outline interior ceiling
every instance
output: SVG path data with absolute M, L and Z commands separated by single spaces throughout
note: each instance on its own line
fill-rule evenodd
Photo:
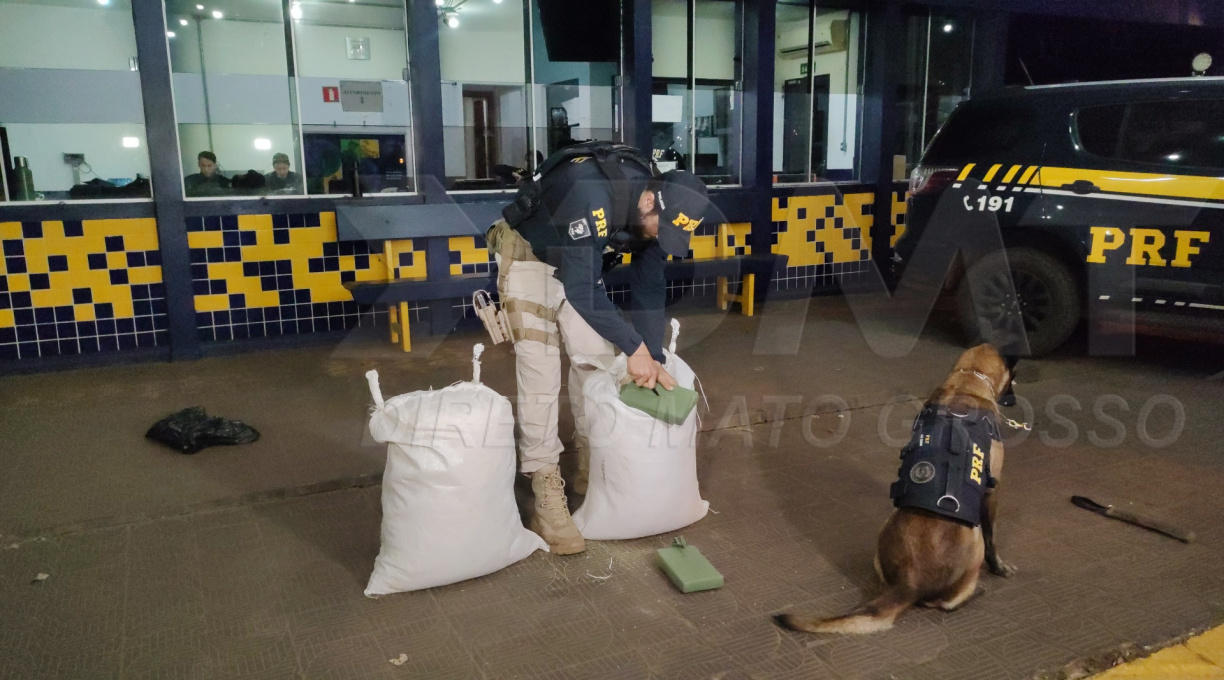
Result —
M 308 24 L 403 30 L 405 25 L 405 0 L 299 0 L 303 16 L 301 23 Z M 226 20 L 234 20 L 278 23 L 282 21 L 282 0 L 165 0 L 167 20 L 171 27 L 181 18 L 191 18 L 198 14 L 211 21 L 211 11 L 220 10 Z M 504 31 L 508 26 L 521 26 L 523 12 L 523 0 L 465 0 L 459 12 L 460 28 L 445 30 Z M 105 7 L 96 0 L 0 0 L 0 4 L 18 4 L 112 11 L 131 12 L 131 0 L 109 0 Z M 204 5 L 204 10 L 197 10 L 196 5 Z M 454 5 L 458 0 L 448 0 L 448 4 Z
M 302 11 L 301 23 L 306 24 L 403 30 L 405 25 L 404 0 L 298 0 Z M 209 17 L 214 10 L 222 11 L 225 20 L 234 20 L 279 23 L 282 19 L 281 0 L 166 0 L 168 21 L 172 22 L 199 14 Z M 458 30 L 504 30 L 508 22 L 522 14 L 522 0 L 503 0 L 499 3 L 492 0 L 466 0 L 459 12 L 461 26 Z M 61 0 L 67 2 L 85 2 L 91 0 Z M 204 5 L 204 11 L 196 10 L 197 5 Z

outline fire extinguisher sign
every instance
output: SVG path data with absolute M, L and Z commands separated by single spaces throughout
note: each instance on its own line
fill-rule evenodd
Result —
M 324 103 L 336 103 L 340 101 L 339 88 L 334 86 L 324 86 L 322 89 Z

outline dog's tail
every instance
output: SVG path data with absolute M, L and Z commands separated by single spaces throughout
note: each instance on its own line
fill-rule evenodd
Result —
M 905 588 L 893 587 L 844 616 L 824 619 L 802 614 L 779 614 L 774 617 L 776 622 L 780 625 L 796 631 L 816 633 L 864 634 L 887 630 L 891 628 L 896 617 L 918 599 Z

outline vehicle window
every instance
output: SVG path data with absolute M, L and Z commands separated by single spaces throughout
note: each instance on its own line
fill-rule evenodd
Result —
M 926 154 L 924 164 L 957 162 L 966 159 L 1000 155 L 1012 150 L 1023 137 L 1032 117 L 1029 112 L 1001 107 L 969 107 L 956 111 L 936 136 Z
M 1130 104 L 1087 108 L 1077 114 L 1078 132 L 1085 149 L 1091 153 L 1105 157 L 1128 161 L 1176 167 L 1201 167 L 1224 168 L 1224 100 L 1189 100 L 1180 101 L 1141 102 Z
M 1091 154 L 1108 158 L 1116 156 L 1118 139 L 1127 106 L 1123 104 L 1092 107 L 1078 111 L 1076 115 L 1077 132 L 1081 146 Z

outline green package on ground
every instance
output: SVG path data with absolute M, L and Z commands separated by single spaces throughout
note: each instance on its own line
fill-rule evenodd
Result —
M 630 382 L 621 387 L 620 400 L 628 406 L 640 410 L 657 419 L 673 425 L 681 425 L 698 403 L 698 395 L 696 391 L 678 386 L 670 390 L 660 387 L 650 390 Z
M 657 551 L 659 567 L 666 573 L 674 584 L 684 593 L 715 589 L 721 587 L 724 583 L 723 577 L 695 547 L 687 545 L 682 536 L 674 540 L 673 545 Z

